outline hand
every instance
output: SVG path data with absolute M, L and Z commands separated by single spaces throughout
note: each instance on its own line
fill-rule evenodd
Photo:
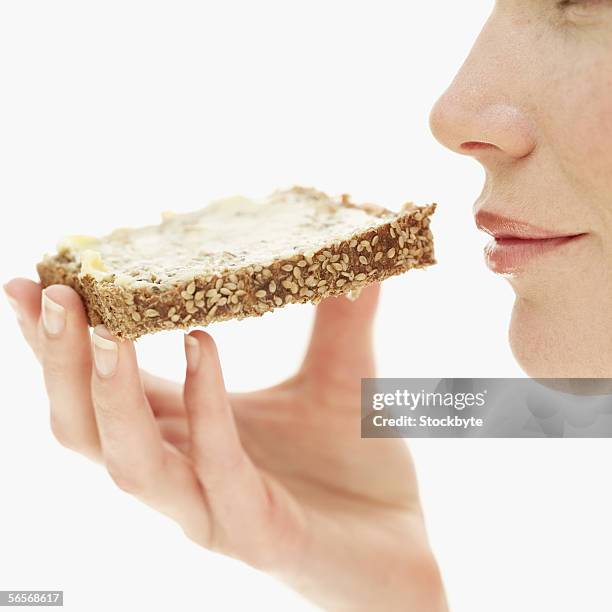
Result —
M 318 305 L 314 329 L 305 359 L 297 375 L 277 386 L 252 393 L 227 394 L 215 345 L 209 334 L 196 330 L 185 337 L 187 364 L 184 386 L 139 371 L 133 343 L 116 341 L 103 326 L 95 328 L 92 341 L 80 296 L 66 286 L 50 286 L 42 297 L 39 284 L 16 278 L 4 288 L 16 309 L 23 334 L 42 364 L 50 405 L 52 432 L 63 445 L 104 464 L 118 486 L 179 523 L 188 537 L 204 547 L 230 555 L 277 576 L 324 609 L 343 611 L 369 610 L 430 612 L 446 610 L 441 580 L 427 542 L 411 458 L 402 439 L 360 439 L 360 378 L 374 375 L 371 331 L 379 287 L 369 287 L 354 304 L 345 298 L 331 298 Z

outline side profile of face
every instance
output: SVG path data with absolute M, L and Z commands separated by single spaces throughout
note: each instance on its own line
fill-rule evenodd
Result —
M 510 343 L 515 356 L 527 374 L 534 377 L 612 377 L 612 0 L 499 0 L 459 73 L 431 111 L 431 127 L 436 138 L 455 152 L 472 156 L 486 168 L 485 186 L 473 209 L 478 225 L 493 236 L 485 255 L 490 269 L 507 277 L 517 295 L 510 325 Z

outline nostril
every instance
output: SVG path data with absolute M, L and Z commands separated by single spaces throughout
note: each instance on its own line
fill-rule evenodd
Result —
M 493 149 L 499 149 L 495 144 L 490 143 L 478 141 L 469 141 L 461 144 L 460 147 L 461 151 L 470 152 L 482 150 Z

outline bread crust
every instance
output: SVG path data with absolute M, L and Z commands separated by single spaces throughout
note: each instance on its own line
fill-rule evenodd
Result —
M 262 266 L 252 265 L 216 274 L 197 275 L 190 281 L 162 287 L 155 285 L 134 288 L 115 285 L 112 281 L 97 281 L 91 276 L 79 277 L 80 265 L 67 252 L 48 257 L 37 265 L 42 287 L 58 284 L 69 285 L 83 298 L 90 325 L 104 324 L 115 337 L 132 340 L 146 334 L 169 329 L 185 329 L 230 319 L 258 316 L 291 303 L 317 303 L 326 298 L 360 290 L 367 285 L 410 270 L 435 264 L 432 233 L 428 225 L 437 205 L 418 207 L 408 204 L 393 220 L 324 247 L 313 253 L 303 253 Z M 380 215 L 385 209 L 363 205 L 371 214 Z M 344 199 L 342 205 L 357 206 Z

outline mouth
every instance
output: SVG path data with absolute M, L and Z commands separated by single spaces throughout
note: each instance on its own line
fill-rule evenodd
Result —
M 481 210 L 476 215 L 476 223 L 478 228 L 491 235 L 493 239 L 485 248 L 485 260 L 489 268 L 494 272 L 500 274 L 506 274 L 518 272 L 542 256 L 556 251 L 568 244 L 576 241 L 587 235 L 583 233 L 570 233 L 556 232 L 537 227 L 523 222 L 499 216 L 493 213 Z

